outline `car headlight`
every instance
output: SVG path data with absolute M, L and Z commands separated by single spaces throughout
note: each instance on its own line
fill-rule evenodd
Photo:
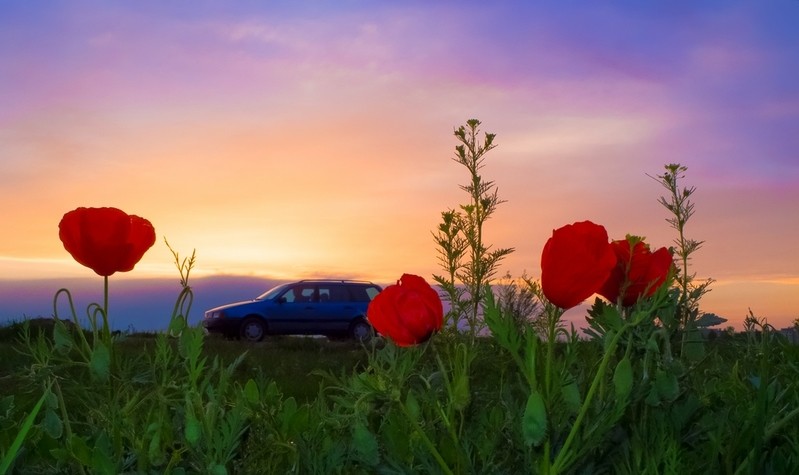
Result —
M 206 319 L 210 319 L 223 318 L 224 316 L 222 311 L 210 311 L 205 313 L 205 317 Z

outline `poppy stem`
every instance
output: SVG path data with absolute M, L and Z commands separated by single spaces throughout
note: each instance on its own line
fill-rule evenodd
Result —
M 104 284 L 103 307 L 103 331 L 104 339 L 106 343 L 110 343 L 110 338 L 111 334 L 109 326 L 108 309 L 108 297 L 109 293 L 108 276 L 104 276 Z
M 420 437 L 423 443 L 437 462 L 442 471 L 446 475 L 454 475 L 453 471 L 448 466 L 446 462 L 435 446 L 416 420 L 414 416 L 410 412 L 404 402 L 399 399 L 398 404 L 407 419 Z
M 551 396 L 551 390 L 552 368 L 554 356 L 554 349 L 557 338 L 558 323 L 563 313 L 562 309 L 553 306 L 547 314 L 547 337 L 546 360 L 544 392 L 548 401 Z
M 569 461 L 570 451 L 571 445 L 574 440 L 596 392 L 599 385 L 603 379 L 608 365 L 611 358 L 615 353 L 616 347 L 622 336 L 627 330 L 633 326 L 628 322 L 616 333 L 607 348 L 596 374 L 581 406 L 578 414 L 566 439 L 557 456 L 551 466 L 551 474 L 558 474 Z

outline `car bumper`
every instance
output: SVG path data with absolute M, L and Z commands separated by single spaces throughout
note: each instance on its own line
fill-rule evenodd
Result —
M 203 319 L 202 324 L 207 333 L 222 333 L 228 335 L 235 335 L 239 333 L 240 319 L 213 318 L 211 319 Z

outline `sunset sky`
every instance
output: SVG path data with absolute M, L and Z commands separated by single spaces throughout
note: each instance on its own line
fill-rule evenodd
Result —
M 79 206 L 114 206 L 152 221 L 159 239 L 132 273 L 112 276 L 112 280 L 176 276 L 164 238 L 183 255 L 197 251 L 196 276 L 243 275 L 279 279 L 306 277 L 364 278 L 387 284 L 407 272 L 429 277 L 438 270 L 432 235 L 442 212 L 468 200 L 458 186 L 469 180 L 466 170 L 454 161 L 454 129 L 473 117 L 482 120 L 482 131 L 496 133 L 497 148 L 488 154 L 482 176 L 496 182 L 504 202 L 488 224 L 487 239 L 496 246 L 516 248 L 499 272 L 539 277 L 541 249 L 555 227 L 587 219 L 604 225 L 613 239 L 642 234 L 653 247 L 668 246 L 676 236 L 658 199 L 665 191 L 653 178 L 670 162 L 689 167 L 683 185 L 695 187 L 695 214 L 686 228 L 688 237 L 706 242 L 691 264 L 698 277 L 716 279 L 702 306 L 738 326 L 749 309 L 780 328 L 799 316 L 799 27 L 799 2 L 487 2 L 365 1 L 114 2 L 81 0 L 42 2 L 13 0 L 0 3 L 0 208 L 4 224 L 0 239 L 0 286 L 46 278 L 100 278 L 71 259 L 58 238 L 58 223 L 64 213 Z

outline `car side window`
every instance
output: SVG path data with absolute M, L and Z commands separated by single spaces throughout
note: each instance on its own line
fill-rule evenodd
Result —
M 365 288 L 365 291 L 369 301 L 373 300 L 381 290 L 377 287 L 373 286 L 369 286 Z
M 371 286 L 367 286 L 360 285 L 356 286 L 352 286 L 350 290 L 353 300 L 359 302 L 370 302 L 379 292 L 378 288 Z
M 319 302 L 323 303 L 328 302 L 331 300 L 331 290 L 329 286 L 319 286 L 318 289 L 318 294 Z
M 286 302 L 293 303 L 299 303 L 314 302 L 314 287 L 308 287 L 298 286 L 293 288 L 286 292 L 283 296 L 286 300 Z
M 328 287 L 329 293 L 329 301 L 338 303 L 343 302 L 347 302 L 351 300 L 350 295 L 345 286 L 341 285 L 331 285 Z

